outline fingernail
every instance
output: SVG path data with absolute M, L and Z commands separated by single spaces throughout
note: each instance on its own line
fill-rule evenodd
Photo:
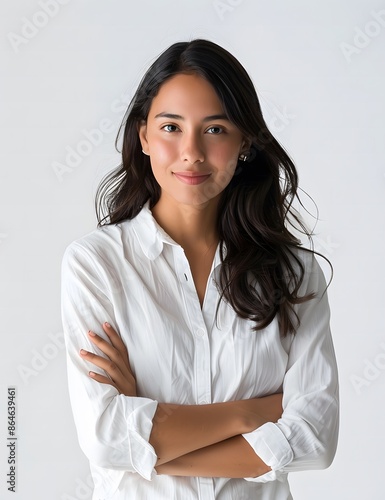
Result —
M 111 327 L 111 325 L 107 322 L 106 322 L 103 324 L 107 327 Z
M 83 349 L 81 349 L 80 352 L 81 355 L 86 355 L 87 353 L 87 351 Z
M 95 377 L 96 373 L 95 375 L 95 372 L 90 371 L 89 374 L 91 377 Z
M 97 336 L 96 335 L 94 332 L 90 331 L 88 331 L 88 334 L 93 337 Z

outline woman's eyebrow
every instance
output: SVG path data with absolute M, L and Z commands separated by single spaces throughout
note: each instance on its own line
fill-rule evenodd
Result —
M 161 112 L 154 117 L 157 118 L 163 118 L 176 119 L 183 120 L 185 119 L 181 115 L 164 112 Z M 208 116 L 207 116 L 201 120 L 204 122 L 216 120 L 225 120 L 229 121 L 228 117 L 224 114 L 216 114 Z

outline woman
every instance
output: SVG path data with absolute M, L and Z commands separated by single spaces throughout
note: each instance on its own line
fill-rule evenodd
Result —
M 98 192 L 99 228 L 68 246 L 63 261 L 62 309 L 67 349 L 70 394 L 80 445 L 89 459 L 95 483 L 94 499 L 290 499 L 287 472 L 328 467 L 335 453 L 338 427 L 338 389 L 336 364 L 330 332 L 325 280 L 311 250 L 305 250 L 289 230 L 289 223 L 302 223 L 290 206 L 297 192 L 298 177 L 292 161 L 267 129 L 253 84 L 241 64 L 223 48 L 205 40 L 173 44 L 153 64 L 144 77 L 126 113 L 121 166 L 104 180 Z

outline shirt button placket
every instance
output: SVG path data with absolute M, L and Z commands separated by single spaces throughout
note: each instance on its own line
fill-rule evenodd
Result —
M 202 326 L 198 326 L 194 332 L 195 346 L 195 370 L 196 392 L 197 402 L 200 404 L 207 404 L 211 402 L 211 379 L 210 356 L 210 348 L 208 336 L 206 328 Z M 210 500 L 215 500 L 213 478 L 198 477 L 200 498 Z M 200 312 L 199 320 L 203 323 L 203 317 L 201 311 Z
M 194 340 L 194 351 L 193 390 L 195 393 L 195 400 L 197 404 L 206 404 L 211 403 L 211 385 L 210 346 L 208 334 L 202 311 L 199 302 L 190 268 L 186 256 L 180 247 L 176 249 L 176 264 L 185 300 L 184 301 L 190 325 L 190 330 Z M 197 478 L 199 486 L 199 498 L 210 500 L 215 500 L 213 478 Z
M 197 402 L 200 404 L 207 404 L 211 398 L 210 381 L 210 357 L 208 337 L 206 328 L 200 326 L 194 331 L 195 343 L 195 359 L 196 391 Z

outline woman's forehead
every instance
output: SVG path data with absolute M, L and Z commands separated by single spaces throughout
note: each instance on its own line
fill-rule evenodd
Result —
M 184 114 L 198 114 L 203 112 L 206 116 L 213 115 L 225 115 L 222 103 L 217 95 L 213 86 L 204 78 L 196 74 L 177 74 L 169 79 L 161 85 L 157 94 L 153 99 L 150 110 L 150 114 L 154 117 L 162 113 L 174 114 L 184 118 Z

